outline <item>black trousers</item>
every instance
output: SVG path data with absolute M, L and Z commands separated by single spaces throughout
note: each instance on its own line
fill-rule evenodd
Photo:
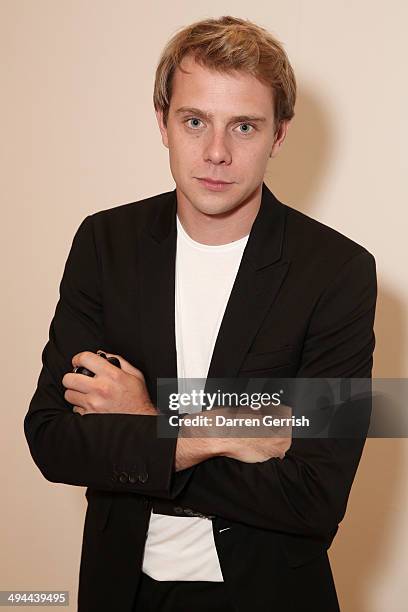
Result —
M 132 612 L 235 612 L 223 582 L 189 581 L 157 581 L 142 572 Z

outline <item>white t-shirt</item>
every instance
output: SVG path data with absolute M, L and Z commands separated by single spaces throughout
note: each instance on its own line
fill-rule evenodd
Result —
M 177 238 L 175 292 L 175 323 L 177 356 L 178 392 L 188 391 L 188 382 L 181 379 L 201 378 L 205 383 L 215 343 L 226 306 L 241 260 L 248 239 L 248 235 L 234 242 L 222 245 L 207 245 L 196 242 L 187 234 L 177 216 Z M 223 581 L 221 570 L 214 541 L 211 519 L 195 517 L 161 515 L 152 512 L 148 529 L 142 571 L 157 580 L 204 581 Z

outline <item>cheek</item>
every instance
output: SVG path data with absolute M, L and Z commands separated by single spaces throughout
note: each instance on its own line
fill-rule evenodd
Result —
M 269 157 L 270 149 L 264 146 L 258 147 L 252 149 L 248 149 L 245 153 L 246 153 L 245 160 L 243 163 L 245 163 L 253 169 L 259 169 L 260 172 L 263 172 L 268 162 Z
M 177 131 L 173 131 L 169 136 L 169 149 L 174 159 L 178 158 L 182 158 L 186 156 L 185 152 L 191 148 L 191 144 L 190 139 L 186 138 L 182 132 Z
M 255 147 L 246 146 L 236 147 L 236 148 L 232 156 L 233 161 L 233 165 L 238 168 L 254 170 L 256 168 L 263 167 L 265 162 L 265 152 Z
M 169 151 L 170 162 L 174 167 L 178 167 L 181 173 L 189 168 L 195 167 L 202 162 L 202 147 L 197 139 L 193 138 L 179 138 L 172 141 Z

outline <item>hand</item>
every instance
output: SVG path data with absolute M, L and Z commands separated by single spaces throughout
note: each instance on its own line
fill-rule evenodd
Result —
M 286 452 L 291 446 L 291 437 L 267 437 L 263 438 L 229 438 L 228 441 L 224 441 L 224 449 L 221 455 L 247 463 L 263 462 L 273 458 L 283 459 Z
M 97 354 L 87 351 L 75 354 L 71 361 L 73 366 L 83 366 L 95 373 L 95 377 L 90 377 L 83 374 L 70 372 L 64 375 L 62 383 L 67 389 L 64 394 L 64 398 L 74 406 L 73 411 L 81 415 L 101 413 L 120 413 L 152 415 L 157 415 L 158 412 L 151 401 L 147 389 L 143 373 L 120 356 L 111 354 L 104 351 L 107 357 L 115 356 L 119 361 L 122 368 L 119 368 Z
M 221 451 L 222 456 L 248 463 L 259 463 L 274 458 L 283 459 L 287 450 L 289 449 L 292 443 L 292 428 L 289 424 L 281 427 L 272 427 L 263 425 L 256 430 L 264 437 L 240 438 L 233 437 L 224 442 L 224 446 Z M 292 417 L 292 408 L 284 404 L 266 410 L 267 414 L 283 419 Z M 261 417 L 262 411 L 259 414 Z
M 235 437 L 239 429 L 231 429 L 228 433 L 228 437 L 222 437 L 215 440 L 217 455 L 228 457 L 247 463 L 263 462 L 273 458 L 283 459 L 292 442 L 292 429 L 290 425 L 279 427 L 262 425 L 255 430 L 260 437 Z M 245 416 L 251 418 L 256 418 L 266 414 L 274 417 L 285 418 L 290 418 L 292 415 L 292 410 L 290 406 L 282 404 L 278 407 L 275 407 L 261 411 L 256 415 L 249 413 L 245 415 L 240 414 L 239 416 Z
M 244 417 L 250 419 L 257 419 L 263 415 L 284 418 L 289 418 L 293 415 L 291 407 L 283 404 L 278 407 L 264 407 L 263 411 L 257 412 L 252 411 L 248 413 L 238 412 L 225 407 L 215 408 L 203 414 L 209 417 L 210 424 L 194 426 L 182 424 L 177 442 L 175 464 L 175 471 L 179 471 L 216 456 L 224 456 L 248 463 L 264 462 L 272 458 L 278 458 L 283 459 L 292 442 L 292 431 L 291 426 L 275 427 L 263 425 L 257 426 L 256 433 L 263 437 L 243 437 L 247 431 L 246 427 L 235 426 L 231 427 L 224 425 L 218 426 L 214 425 L 214 417 L 221 415 L 229 419 L 236 417 Z

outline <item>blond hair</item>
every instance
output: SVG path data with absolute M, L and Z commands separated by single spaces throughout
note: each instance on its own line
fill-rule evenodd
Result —
M 296 96 L 296 82 L 293 70 L 281 43 L 265 29 L 249 21 L 229 16 L 224 16 L 217 19 L 208 19 L 196 22 L 184 28 L 173 36 L 166 45 L 159 60 L 155 77 L 153 100 L 155 111 L 162 110 L 164 122 L 166 126 L 172 91 L 172 79 L 177 66 L 184 72 L 180 65 L 183 58 L 188 54 L 192 54 L 196 62 L 203 66 L 220 72 L 245 71 L 272 88 L 274 95 L 274 113 L 276 132 L 281 121 L 293 119 Z

